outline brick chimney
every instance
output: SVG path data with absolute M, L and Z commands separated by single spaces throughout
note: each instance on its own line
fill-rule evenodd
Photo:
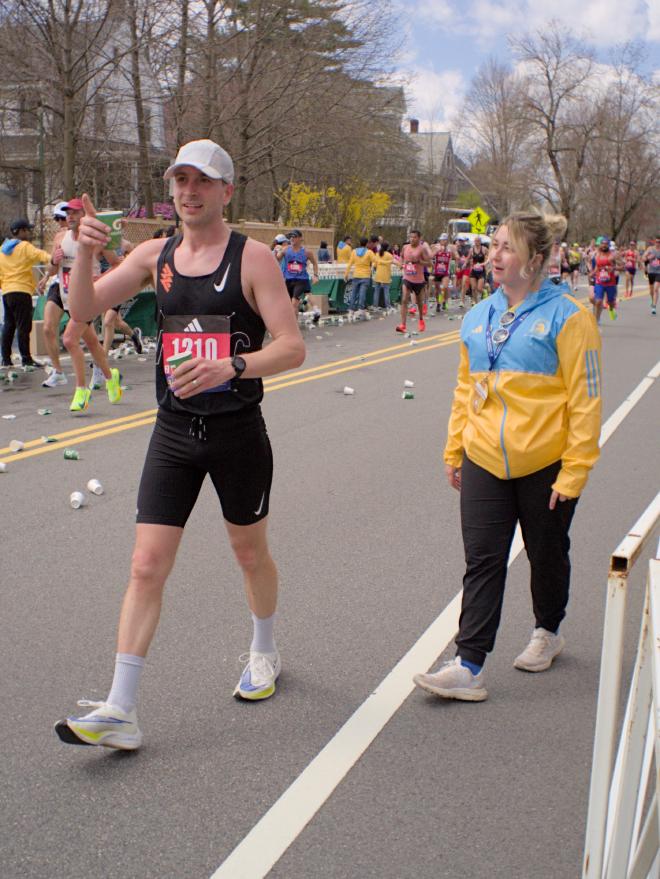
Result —
M 410 134 L 419 134 L 419 120 L 414 118 L 409 119 L 410 127 Z

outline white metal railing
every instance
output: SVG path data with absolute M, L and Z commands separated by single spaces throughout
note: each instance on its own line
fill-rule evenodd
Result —
M 609 572 L 585 846 L 582 879 L 660 879 L 660 826 L 659 822 L 660 764 L 660 559 L 660 547 L 650 562 L 638 649 L 615 759 L 623 658 L 625 613 L 630 573 L 660 519 L 660 495 L 659 493 L 612 555 Z

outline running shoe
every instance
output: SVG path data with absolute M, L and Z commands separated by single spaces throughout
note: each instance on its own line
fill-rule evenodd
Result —
M 43 368 L 43 363 L 34 360 L 31 358 L 27 360 L 23 360 L 22 365 L 25 369 L 29 368 L 34 369 L 39 368 Z
M 240 661 L 246 661 L 245 667 L 233 694 L 237 698 L 253 701 L 262 700 L 274 695 L 276 682 L 281 672 L 281 660 L 278 652 L 274 653 L 261 653 L 252 651 L 240 657 Z
M 87 388 L 77 387 L 70 405 L 70 411 L 75 412 L 80 412 L 85 410 L 88 408 L 91 397 L 91 391 Z
M 426 326 L 425 322 L 421 317 L 418 322 L 418 331 L 420 332 L 424 332 L 426 328 Z
M 142 734 L 138 726 L 135 708 L 127 713 L 120 708 L 101 701 L 80 700 L 77 704 L 81 707 L 91 707 L 93 711 L 81 717 L 72 716 L 58 722 L 55 726 L 55 731 L 62 742 L 69 744 L 100 746 L 117 749 L 132 750 L 138 749 L 142 741 Z
M 565 640 L 562 635 L 553 633 L 543 628 L 535 628 L 529 643 L 525 649 L 514 661 L 514 668 L 530 672 L 540 672 L 548 669 L 556 657 L 562 650 L 565 645 Z
M 111 404 L 119 403 L 122 397 L 121 378 L 118 368 L 111 368 L 111 378 L 106 381 L 106 388 L 109 400 Z
M 140 327 L 135 327 L 131 334 L 131 339 L 137 353 L 141 354 L 143 350 L 142 337 L 142 331 Z
M 415 306 L 411 306 L 410 308 L 409 306 L 408 313 L 411 315 L 415 315 L 417 312 L 417 307 Z
M 92 376 L 88 386 L 89 390 L 100 390 L 102 387 L 105 380 L 103 370 L 95 364 L 93 364 Z
M 657 307 L 653 306 L 651 308 L 651 313 L 652 315 L 656 315 L 656 308 Z
M 440 313 L 442 309 L 442 305 L 439 301 L 436 305 L 436 313 Z
M 414 683 L 419 687 L 432 694 L 442 698 L 466 701 L 484 701 L 487 697 L 487 691 L 483 685 L 483 671 L 475 676 L 470 669 L 462 665 L 460 657 L 456 657 L 454 660 L 444 663 L 436 673 L 418 674 L 413 676 Z
M 405 324 L 401 324 L 397 326 L 396 325 L 395 332 L 403 334 L 407 333 L 406 332 L 406 326 Z
M 53 388 L 62 385 L 66 385 L 68 382 L 68 378 L 64 373 L 53 370 L 49 375 L 42 383 L 42 387 Z
M 422 313 L 425 317 L 426 316 L 428 312 L 428 307 L 427 303 L 425 303 L 423 304 Z
M 616 320 L 618 316 L 618 313 L 616 308 L 612 306 L 609 309 L 609 315 L 611 319 L 612 320 Z

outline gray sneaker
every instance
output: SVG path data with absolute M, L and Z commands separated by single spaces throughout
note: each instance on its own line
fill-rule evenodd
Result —
M 514 661 L 514 667 L 529 672 L 540 672 L 548 669 L 557 655 L 561 652 L 565 644 L 565 638 L 560 634 L 555 634 L 543 628 L 534 628 L 530 642 L 526 648 Z
M 448 699 L 453 699 L 465 701 L 484 701 L 488 696 L 487 691 L 483 685 L 483 671 L 476 676 L 466 667 L 461 664 L 460 658 L 456 656 L 454 660 L 444 663 L 438 672 L 414 675 L 413 680 L 417 686 L 432 694 Z

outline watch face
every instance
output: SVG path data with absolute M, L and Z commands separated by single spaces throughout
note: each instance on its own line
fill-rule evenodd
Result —
M 245 359 L 238 355 L 235 355 L 232 359 L 232 364 L 234 368 L 237 375 L 239 375 L 243 373 L 246 367 Z

